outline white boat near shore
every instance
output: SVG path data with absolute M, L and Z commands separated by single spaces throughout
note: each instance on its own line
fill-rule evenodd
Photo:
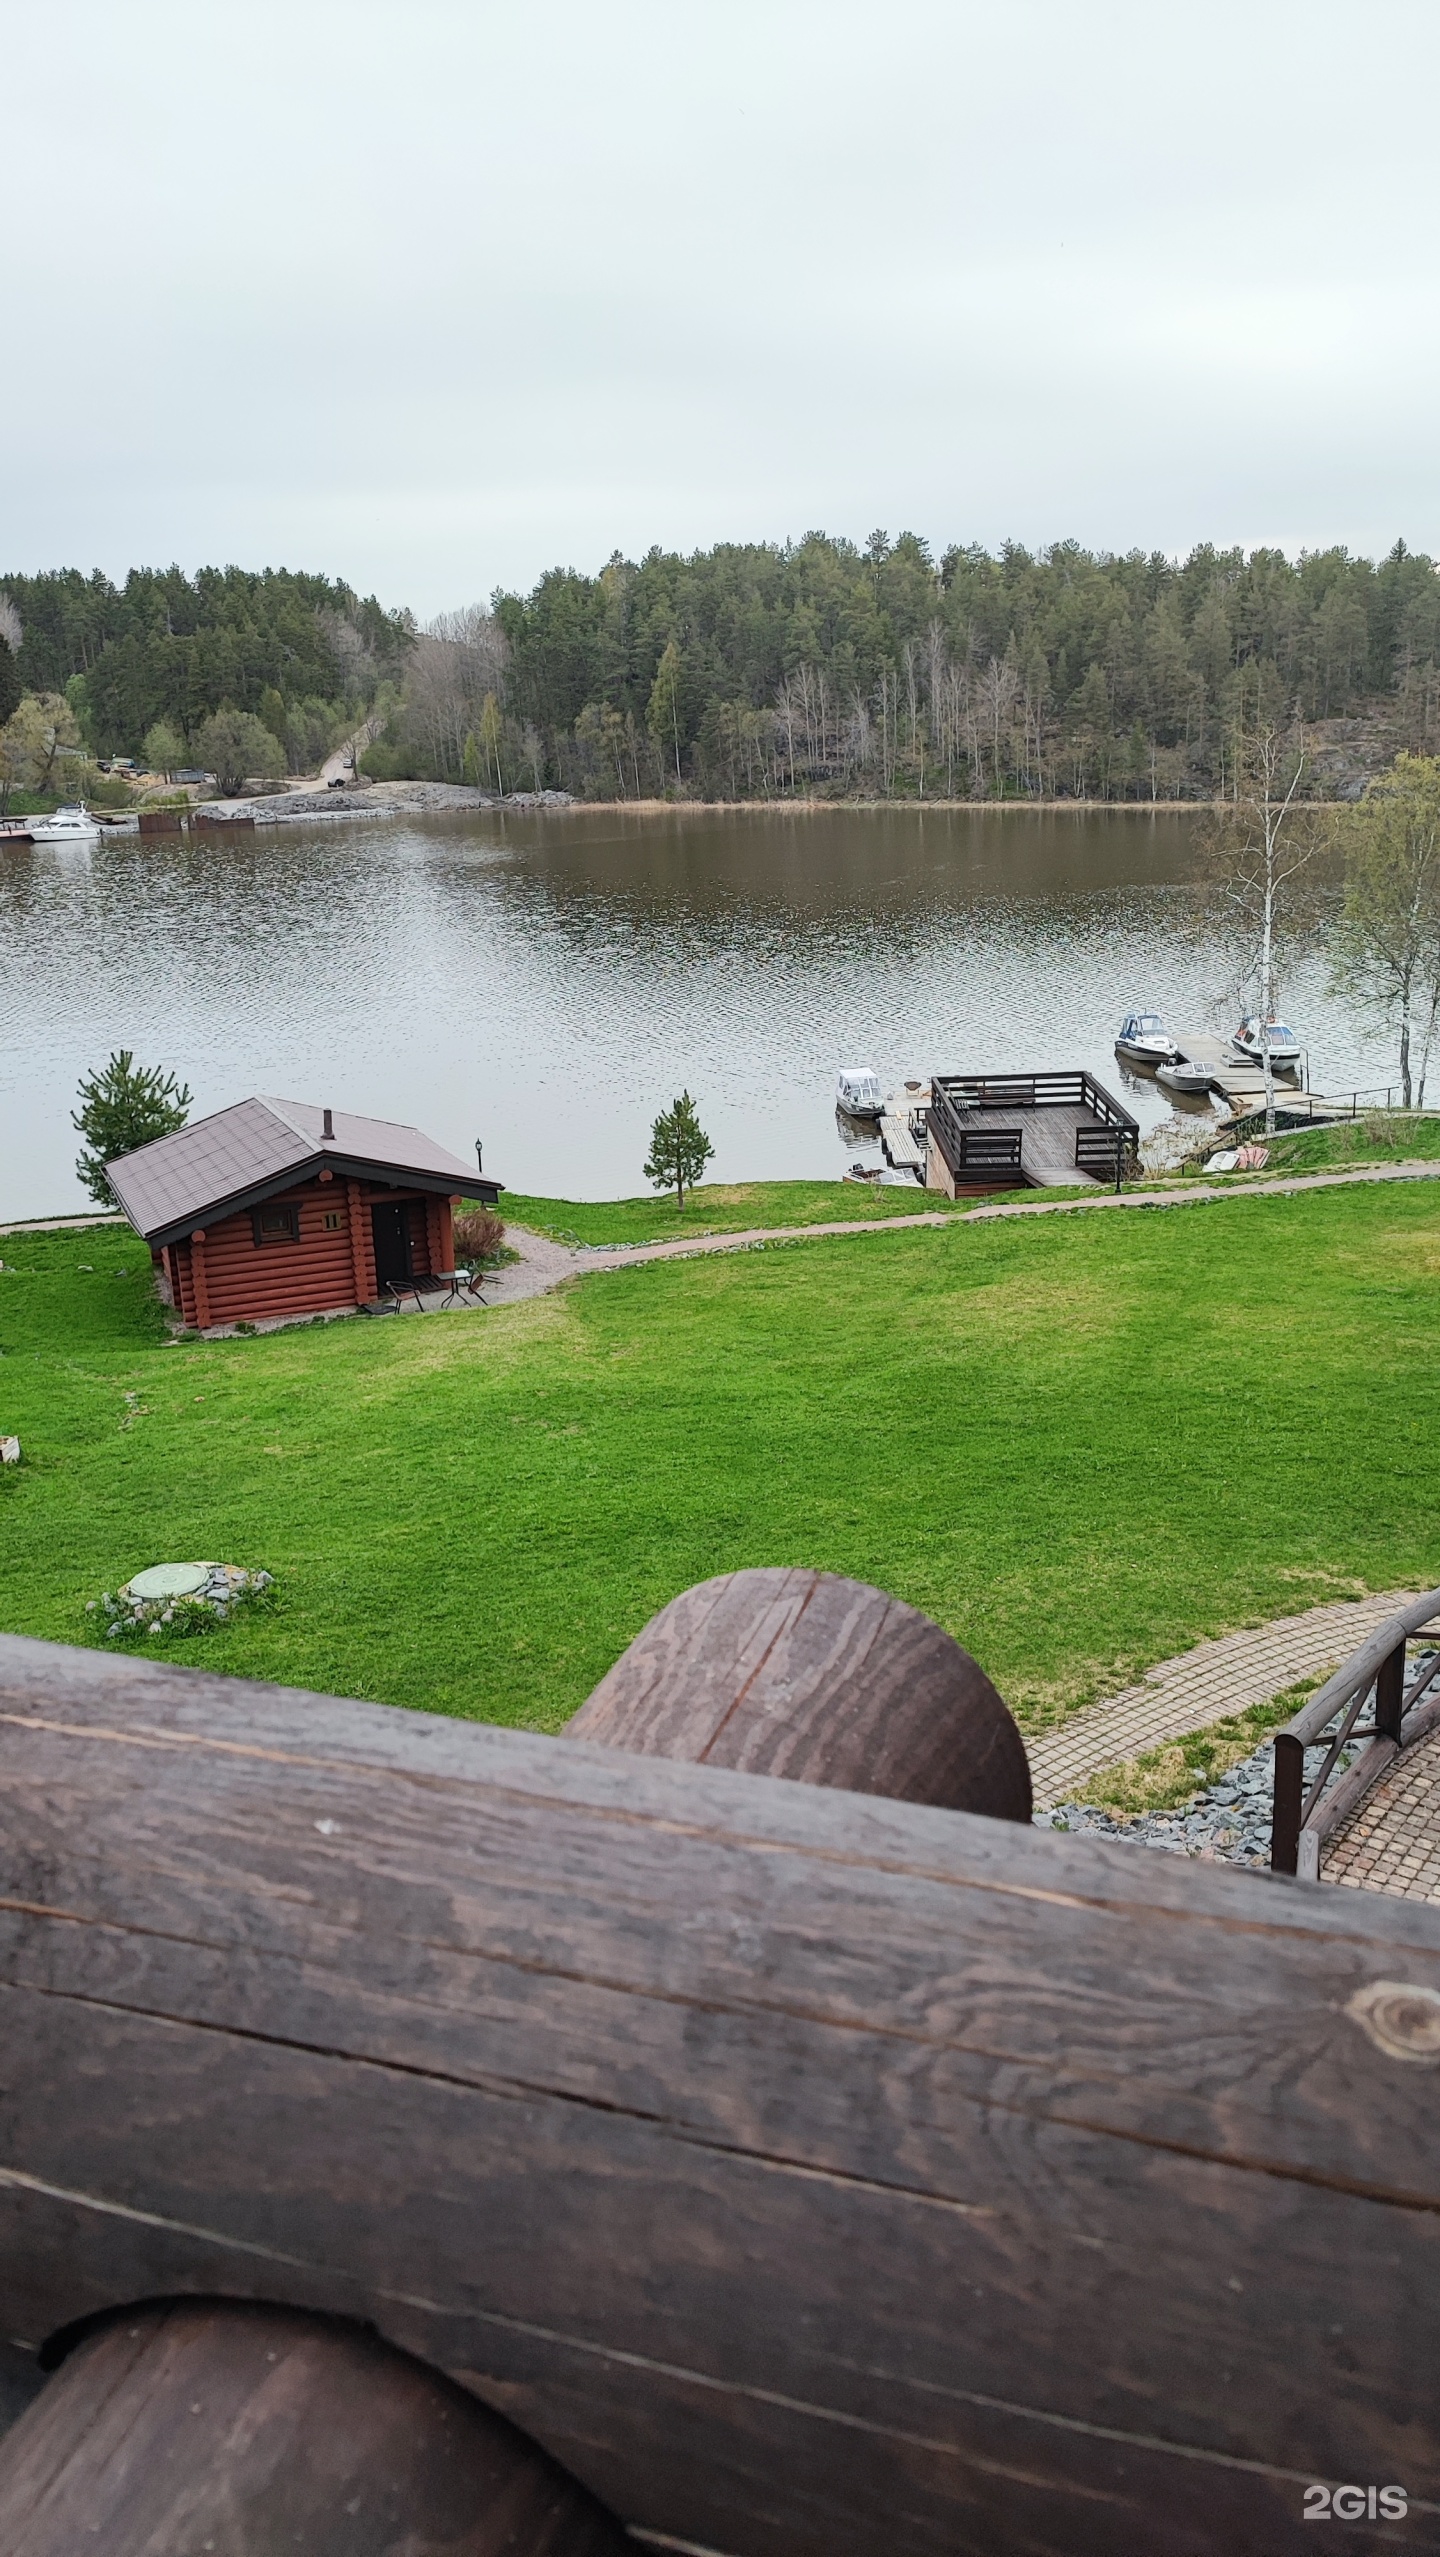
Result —
M 1263 1069 L 1267 1048 L 1273 1068 L 1290 1071 L 1299 1065 L 1302 1054 L 1301 1044 L 1292 1030 L 1284 1023 L 1274 1018 L 1263 1025 L 1257 1016 L 1247 1016 L 1232 1036 L 1230 1045 L 1236 1054 Z
M 1157 1080 L 1170 1090 L 1182 1095 L 1200 1097 L 1208 1094 L 1215 1085 L 1214 1069 L 1183 1054 L 1157 1068 Z
M 89 810 L 81 804 L 59 806 L 50 817 L 28 820 L 28 830 L 34 842 L 62 842 L 99 841 L 101 829 Z
M 836 1102 L 839 1110 L 853 1120 L 878 1120 L 885 1111 L 885 1099 L 877 1073 L 873 1069 L 853 1066 L 840 1069 L 837 1079 Z
M 1155 1068 L 1174 1060 L 1178 1053 L 1175 1042 L 1166 1029 L 1161 1016 L 1154 1012 L 1133 1011 L 1125 1017 L 1114 1043 L 1117 1054 L 1130 1063 Z

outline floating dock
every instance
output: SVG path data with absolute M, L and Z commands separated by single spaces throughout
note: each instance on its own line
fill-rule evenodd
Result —
M 1214 1085 L 1237 1114 L 1263 1106 L 1265 1097 L 1264 1070 L 1247 1060 L 1236 1059 L 1227 1040 L 1212 1032 L 1182 1030 L 1174 1033 L 1177 1046 L 1185 1058 L 1210 1070 Z M 1276 1093 L 1292 1098 L 1296 1088 L 1287 1075 L 1277 1072 L 1273 1078 Z
M 886 1106 L 879 1123 L 881 1145 L 886 1161 L 893 1170 L 911 1172 L 923 1186 L 926 1176 L 926 1140 L 912 1133 L 911 1112 L 929 1108 L 931 1087 L 928 1081 L 905 1086 L 887 1095 Z

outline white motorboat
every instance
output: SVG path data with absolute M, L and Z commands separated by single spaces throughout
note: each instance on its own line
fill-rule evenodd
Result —
M 59 806 L 50 817 L 31 820 L 29 829 L 33 841 L 37 842 L 99 840 L 101 829 L 87 808 L 79 804 Z
M 1115 1041 L 1116 1052 L 1129 1062 L 1156 1068 L 1175 1059 L 1179 1052 L 1158 1013 L 1135 1011 L 1125 1017 Z
M 877 1119 L 884 1113 L 885 1101 L 878 1076 L 873 1069 L 852 1066 L 840 1069 L 837 1079 L 837 1108 L 853 1120 Z
M 1181 1054 L 1168 1063 L 1161 1064 L 1157 1070 L 1157 1080 L 1174 1093 L 1194 1097 L 1203 1097 L 1213 1088 L 1215 1080 L 1214 1070 Z
M 1300 1042 L 1289 1027 L 1273 1017 L 1263 1025 L 1258 1016 L 1247 1016 L 1233 1035 L 1230 1044 L 1235 1053 L 1249 1062 L 1263 1066 L 1267 1047 L 1273 1067 L 1284 1070 L 1298 1066 L 1302 1053 Z

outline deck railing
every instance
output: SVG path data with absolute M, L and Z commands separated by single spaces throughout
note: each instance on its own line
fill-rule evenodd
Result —
M 950 1074 L 933 1077 L 928 1122 L 953 1173 L 997 1165 L 1009 1168 L 1019 1165 L 1019 1132 L 994 1131 L 993 1135 L 1015 1134 L 1018 1149 L 1013 1156 L 973 1149 L 975 1139 L 992 1133 L 965 1127 L 963 1113 L 988 1110 L 1027 1110 L 1069 1106 L 1088 1110 L 1095 1124 L 1077 1130 L 1075 1161 L 1080 1169 L 1116 1171 L 1118 1154 L 1133 1156 L 1139 1145 L 1139 1125 L 1085 1069 L 1020 1074 Z
M 1440 1592 L 1438 1588 L 1411 1602 L 1373 1632 L 1297 1714 L 1274 1735 L 1271 1869 L 1318 1880 L 1322 1843 L 1343 1823 L 1399 1754 L 1440 1726 Z M 1421 1633 L 1428 1636 L 1419 1670 L 1406 1684 L 1406 1646 Z M 1324 1751 L 1319 1765 L 1307 1777 L 1306 1754 Z M 1341 1767 L 1342 1756 L 1357 1743 L 1362 1744 L 1353 1762 Z M 1359 1720 L 1366 1703 L 1373 1707 L 1369 1721 Z
M 1018 1129 L 985 1128 L 981 1129 L 961 1127 L 955 1141 L 958 1147 L 958 1160 L 952 1167 L 956 1170 L 1020 1169 L 1022 1164 L 1022 1131 Z
M 1132 1165 L 1138 1151 L 1138 1130 L 1121 1126 L 1077 1127 L 1074 1157 L 1077 1168 L 1091 1174 L 1102 1171 L 1119 1179 L 1128 1165 Z

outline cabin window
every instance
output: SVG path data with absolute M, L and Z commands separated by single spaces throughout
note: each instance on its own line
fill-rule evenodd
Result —
M 299 1238 L 299 1203 L 278 1203 L 272 1202 L 252 1210 L 252 1229 L 256 1247 L 282 1241 L 298 1242 Z
M 345 1219 L 343 1211 L 335 1209 L 330 1209 L 323 1212 L 323 1228 L 327 1231 L 340 1231 L 344 1225 Z

